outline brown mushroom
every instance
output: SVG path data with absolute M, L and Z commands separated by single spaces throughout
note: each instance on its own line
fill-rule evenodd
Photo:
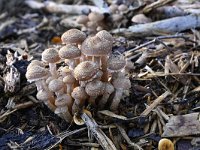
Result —
M 55 104 L 54 106 L 55 101 L 54 96 L 52 92 L 48 91 L 41 89 L 43 90 L 38 91 L 36 96 L 37 98 L 38 99 L 42 101 L 43 103 L 44 101 L 45 106 L 46 104 L 48 108 L 54 112 L 56 108 Z
M 72 114 L 74 114 L 84 106 L 85 102 L 85 101 L 88 97 L 87 93 L 86 93 L 84 88 L 79 86 L 79 87 L 74 88 L 72 94 L 71 94 L 75 101 L 74 102 L 72 108 Z
M 71 122 L 72 118 L 70 111 L 73 103 L 71 96 L 67 95 L 68 94 L 63 94 L 63 95 L 56 98 L 55 104 L 57 107 L 55 110 L 55 114 L 56 114 L 67 121 L 67 122 Z
M 67 45 L 62 47 L 59 51 L 59 54 L 60 58 L 67 59 L 69 60 L 69 63 L 68 64 L 70 69 L 73 70 L 78 63 L 79 63 L 79 59 L 81 56 L 81 50 L 77 47 L 71 44 L 67 44 Z
M 118 5 L 116 4 L 112 4 L 109 6 L 109 10 L 113 13 L 116 13 L 118 9 Z
M 126 12 L 128 9 L 127 5 L 123 4 L 122 4 L 118 6 L 118 10 L 122 12 Z
M 53 75 L 51 76 L 55 76 L 56 78 L 57 74 L 57 71 L 56 64 L 60 59 L 59 54 L 58 56 L 58 51 L 54 48 L 50 48 L 45 50 L 44 50 L 42 54 L 42 61 L 47 62 L 49 65 L 50 73 Z
M 46 90 L 48 90 L 47 86 L 45 82 L 45 79 L 48 78 L 49 73 L 48 70 L 42 67 L 35 65 L 31 67 L 30 66 L 26 73 L 26 77 L 29 82 L 35 82 L 38 92 L 39 91 L 43 89 Z
M 95 99 L 99 96 L 103 94 L 104 90 L 103 86 L 103 82 L 102 82 L 98 80 L 93 80 L 95 81 L 92 81 L 86 84 L 85 90 L 86 92 L 90 97 L 88 101 L 90 101 L 88 102 L 94 106 L 96 106 Z
M 78 45 L 82 43 L 85 39 L 86 38 L 86 34 L 83 32 L 77 29 L 71 29 L 67 31 L 63 34 L 62 33 L 61 39 L 64 44 L 73 44 Z
M 127 89 L 131 88 L 131 83 L 129 79 L 125 78 L 118 78 L 116 79 L 112 82 L 112 83 L 115 89 L 116 89 L 115 91 L 115 95 L 111 104 L 110 109 L 114 111 L 116 111 L 118 108 L 118 106 L 122 97 L 122 95 L 124 91 L 125 90 L 129 90 Z
M 67 75 L 63 78 L 63 82 L 67 85 L 67 94 L 71 95 L 71 93 L 73 89 L 73 85 L 76 81 L 76 80 L 73 75 L 69 74 Z
M 81 81 L 85 81 L 90 79 L 97 73 L 99 69 L 96 64 L 96 63 L 89 61 L 86 61 L 82 62 L 75 67 L 74 72 L 74 76 L 77 80 Z

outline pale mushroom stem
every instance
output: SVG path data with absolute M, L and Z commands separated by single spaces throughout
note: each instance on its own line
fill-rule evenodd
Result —
M 73 91 L 73 85 L 71 84 L 67 84 L 67 94 L 71 95 L 72 89 Z
M 99 109 L 103 109 L 104 107 L 107 102 L 110 95 L 111 94 L 106 93 L 106 95 L 105 93 L 99 101 L 99 104 L 98 105 Z
M 100 57 L 98 56 L 93 56 L 92 59 L 93 63 L 94 61 L 100 68 Z
M 49 99 L 46 101 L 44 101 L 44 103 L 50 110 L 54 112 L 56 108 L 56 106 L 54 104 L 55 99 Z
M 103 73 L 102 78 L 103 83 L 104 82 L 108 82 L 108 76 L 107 63 L 108 59 L 107 54 L 106 56 L 102 56 L 101 59 L 101 65 Z
M 36 81 L 35 80 L 35 84 L 37 88 L 37 91 L 44 90 L 45 90 L 49 91 L 44 79 Z
M 77 113 L 79 109 L 80 110 L 83 106 L 85 102 L 85 100 L 81 99 L 83 100 L 79 99 L 75 99 L 75 100 L 72 107 L 72 114 L 76 113 L 76 111 Z
M 53 77 L 57 77 L 57 71 L 56 64 L 54 63 L 49 63 L 49 66 L 50 72 Z
M 67 121 L 67 122 L 71 122 L 72 118 L 72 117 L 69 111 L 67 106 L 63 106 L 63 107 L 58 108 L 55 110 L 55 114 L 56 114 L 60 117 Z
M 117 110 L 122 97 L 123 91 L 123 89 L 121 88 L 117 89 L 116 88 L 115 96 L 114 97 L 111 105 L 110 108 L 112 111 L 116 111 Z

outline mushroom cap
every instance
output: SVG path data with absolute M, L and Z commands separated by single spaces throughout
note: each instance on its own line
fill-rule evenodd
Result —
M 131 20 L 132 22 L 142 24 L 151 22 L 151 19 L 147 17 L 143 14 L 138 14 L 134 16 L 133 16 Z
M 107 31 L 106 30 L 102 30 L 100 31 L 95 35 L 98 37 L 102 40 L 104 40 L 108 41 L 112 44 L 113 42 L 113 38 L 111 34 Z M 113 45 L 111 45 L 111 46 L 112 46 Z
M 76 46 L 71 44 L 67 44 L 67 45 L 62 47 L 59 51 L 59 56 L 64 59 L 73 59 L 77 58 L 81 56 L 81 50 L 77 47 Z
M 125 66 L 126 65 L 126 61 L 123 59 L 118 58 L 120 57 L 110 57 L 108 60 L 108 70 L 113 71 L 118 71 L 122 70 Z
M 50 81 L 48 86 L 50 91 L 55 92 L 56 92 L 60 90 L 64 87 L 64 84 L 62 80 L 58 79 L 54 79 Z
M 117 22 L 121 21 L 123 19 L 123 15 L 121 14 L 113 14 L 112 17 L 112 21 Z
M 42 101 L 47 101 L 51 98 L 53 98 L 53 93 L 45 90 L 41 90 L 39 91 L 38 91 L 36 96 L 37 98 L 38 99 Z
M 104 95 L 105 93 L 110 95 L 113 91 L 114 93 L 114 88 L 112 84 L 110 83 L 104 83 L 105 86 L 104 91 Z
M 99 22 L 104 19 L 104 15 L 97 12 L 91 12 L 88 16 L 89 20 L 95 22 Z
M 45 49 L 42 53 L 42 61 L 50 63 L 55 63 L 59 61 L 60 59 L 59 54 L 58 56 L 58 51 L 54 48 L 47 48 L 49 49 Z
M 91 79 L 97 72 L 99 70 L 97 64 L 91 61 L 86 61 L 82 62 L 75 67 L 74 72 L 74 76 L 77 80 L 84 81 Z
M 174 150 L 174 145 L 172 141 L 168 139 L 164 138 L 160 140 L 158 146 L 158 150 Z
M 84 100 L 88 98 L 88 97 L 87 93 L 86 93 L 84 88 L 79 86 L 75 88 L 74 87 L 72 94 L 71 92 L 71 96 L 75 99 Z
M 67 84 L 73 84 L 76 80 L 73 75 L 69 74 L 67 75 L 63 78 L 63 82 Z
M 27 70 L 29 70 L 31 67 L 36 65 L 41 67 L 45 67 L 45 65 L 42 61 L 36 60 L 35 60 L 31 61 L 31 63 L 27 66 Z
M 118 6 L 118 10 L 123 12 L 128 10 L 128 9 L 127 5 L 123 4 L 122 4 Z
M 95 81 L 92 81 L 86 84 L 85 90 L 88 95 L 91 96 L 98 96 L 103 94 L 104 90 L 103 86 L 104 86 L 103 82 L 98 80 L 93 80 Z
M 115 13 L 118 9 L 118 5 L 116 4 L 111 4 L 109 7 L 110 11 L 113 13 Z
M 56 106 L 62 106 L 60 107 L 65 106 L 67 105 L 68 107 L 69 103 L 70 105 L 72 100 L 71 96 L 67 95 L 68 94 L 64 94 L 56 98 L 55 103 Z
M 27 70 L 26 75 L 26 77 L 29 82 L 31 82 L 47 78 L 49 73 L 48 70 L 42 67 L 35 65 L 31 67 Z
M 91 56 L 101 56 L 106 55 L 110 53 L 112 49 L 112 45 L 111 42 L 104 40 L 100 39 L 98 36 L 94 36 L 92 37 L 88 37 L 82 44 L 82 52 L 84 55 Z
M 129 79 L 125 78 L 118 78 L 114 80 L 113 79 L 112 85 L 113 83 L 114 88 L 118 89 L 122 89 L 121 88 L 125 90 L 129 90 L 127 89 L 131 88 L 131 83 Z
M 86 38 L 86 34 L 83 32 L 77 29 L 71 29 L 62 34 L 61 38 L 62 42 L 66 44 L 73 43 L 78 44 L 82 43 L 85 39 Z
M 78 16 L 78 18 L 76 20 L 77 23 L 82 24 L 86 24 L 89 20 L 88 16 L 84 15 L 82 15 Z

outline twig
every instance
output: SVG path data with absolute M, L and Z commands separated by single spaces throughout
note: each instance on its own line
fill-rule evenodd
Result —
M 58 144 L 62 142 L 63 138 L 64 140 L 65 138 L 77 133 L 78 133 L 85 130 L 87 128 L 86 127 L 72 131 L 65 131 L 57 135 L 56 137 L 60 139 L 55 143 L 49 147 L 44 150 L 49 150 L 53 148 Z
M 102 147 L 105 150 L 117 150 L 114 144 L 113 143 L 105 134 L 99 127 L 95 120 L 90 116 L 84 112 L 83 112 L 80 117 L 82 118 L 84 122 L 87 126 L 89 130 L 90 130 L 92 134 L 96 139 Z
M 85 12 L 89 12 L 90 10 L 93 11 L 97 12 L 102 13 L 102 10 L 97 7 L 93 6 L 85 5 L 72 5 L 58 4 L 52 1 L 47 1 L 43 3 L 35 1 L 36 0 L 26 0 L 25 2 L 30 8 L 35 9 L 41 9 L 41 8 L 45 9 L 49 12 L 54 13 L 58 13 L 75 14 L 83 14 Z
M 120 126 L 116 124 L 117 127 L 123 137 L 130 146 L 138 149 L 139 150 L 143 150 L 140 146 L 135 143 L 132 142 L 126 133 L 126 131 Z
M 156 106 L 157 108 L 157 104 L 158 106 L 165 98 L 171 94 L 171 93 L 167 91 L 161 95 L 156 99 L 155 98 L 154 102 L 141 113 L 141 116 L 147 116 Z

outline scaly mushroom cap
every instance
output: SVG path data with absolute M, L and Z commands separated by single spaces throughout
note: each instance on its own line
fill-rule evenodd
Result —
M 37 98 L 38 99 L 42 101 L 47 101 L 54 96 L 53 95 L 52 93 L 45 90 L 41 90 L 39 91 L 38 92 L 36 96 Z
M 88 16 L 89 20 L 95 22 L 99 22 L 104 19 L 104 15 L 97 12 L 91 12 Z
M 77 23 L 80 24 L 86 24 L 89 20 L 88 16 L 84 15 L 80 15 L 76 20 Z
M 38 80 L 47 78 L 48 74 L 49 74 L 48 70 L 42 67 L 35 65 L 31 67 L 27 70 L 26 75 L 26 77 L 29 82 L 37 81 Z
M 123 59 L 118 58 L 120 57 L 110 57 L 108 60 L 108 70 L 112 71 L 116 72 L 114 71 L 119 71 L 123 69 L 125 66 L 126 65 L 126 61 Z
M 58 51 L 54 48 L 51 48 L 44 50 L 42 54 L 42 61 L 49 63 L 55 63 L 59 61 L 60 59 L 59 54 L 58 56 Z
M 112 82 L 112 83 L 115 88 L 118 89 L 123 88 L 121 89 L 128 90 L 130 87 L 131 89 L 131 83 L 129 79 L 125 78 L 118 78 L 116 79 Z
M 98 96 L 103 94 L 104 90 L 103 86 L 104 86 L 103 82 L 102 82 L 98 80 L 93 80 L 95 81 L 92 81 L 86 84 L 85 90 L 88 95 L 91 96 Z
M 87 93 L 86 93 L 84 88 L 79 86 L 79 87 L 74 88 L 72 94 L 71 92 L 71 96 L 75 99 L 79 99 L 80 101 L 80 99 L 84 100 L 88 98 L 88 97 Z
M 72 59 L 77 58 L 81 56 L 81 50 L 77 47 L 71 44 L 67 44 L 67 45 L 62 47 L 59 51 L 59 56 L 64 59 Z
M 106 30 L 102 30 L 100 31 L 95 35 L 98 37 L 102 40 L 106 40 L 111 43 L 111 47 L 112 47 L 113 39 L 112 35 L 107 31 Z
M 63 95 L 56 98 L 55 105 L 57 106 L 61 106 L 62 107 L 66 105 L 69 106 L 67 105 L 71 105 L 72 100 L 71 96 L 67 95 L 68 94 L 63 94 Z
M 29 70 L 32 66 L 36 66 L 45 67 L 45 65 L 42 61 L 36 60 L 34 60 L 32 61 L 31 62 L 27 67 L 27 70 Z
M 76 79 L 74 78 L 75 77 L 70 74 L 66 75 L 63 79 L 63 82 L 67 84 L 71 84 L 75 83 Z
M 101 56 L 106 55 L 110 53 L 112 49 L 112 44 L 109 42 L 105 40 L 101 40 L 99 37 L 95 36 L 91 37 L 88 37 L 82 44 L 82 52 L 84 55 L 91 56 Z
M 99 70 L 97 65 L 96 64 L 96 63 L 89 61 L 85 61 L 83 62 L 82 62 L 75 67 L 74 72 L 74 76 L 77 80 L 81 81 L 85 81 L 91 79 L 97 72 Z
M 58 79 L 54 79 L 50 81 L 48 86 L 50 91 L 55 92 L 56 92 L 60 90 L 64 87 L 64 84 L 62 80 Z
M 73 43 L 78 44 L 82 43 L 85 39 L 86 38 L 86 34 L 83 32 L 77 29 L 71 29 L 67 31 L 61 36 L 62 43 L 63 42 L 65 44 Z

